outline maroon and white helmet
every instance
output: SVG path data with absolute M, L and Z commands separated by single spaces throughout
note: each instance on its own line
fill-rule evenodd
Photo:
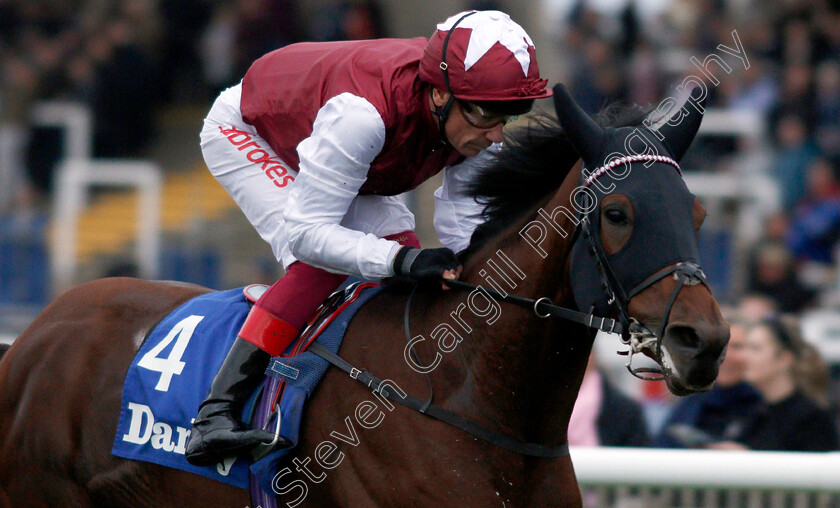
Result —
M 453 16 L 437 26 L 426 47 L 420 63 L 420 79 L 444 91 L 449 91 L 459 99 L 469 101 L 504 101 L 543 98 L 552 96 L 552 89 L 546 89 L 547 80 L 541 79 L 533 42 L 523 28 L 512 20 L 507 14 L 497 11 L 468 11 Z

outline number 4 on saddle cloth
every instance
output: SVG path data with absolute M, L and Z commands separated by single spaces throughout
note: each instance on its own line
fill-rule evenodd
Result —
M 120 457 L 153 463 L 191 472 L 242 488 L 249 487 L 249 468 L 260 483 L 269 489 L 276 465 L 293 447 L 279 450 L 252 465 L 232 457 L 214 466 L 202 467 L 189 464 L 184 455 L 186 442 L 197 411 L 258 294 L 250 287 L 207 293 L 186 302 L 162 320 L 149 334 L 141 346 L 127 372 L 123 389 L 120 417 L 112 453 Z M 275 358 L 269 366 L 266 381 L 251 397 L 243 412 L 244 423 L 275 432 L 277 419 L 271 409 L 280 406 L 279 433 L 296 445 L 305 401 L 312 393 L 329 366 L 327 361 L 305 350 L 314 340 L 336 354 L 348 325 L 359 308 L 382 289 L 376 283 L 357 282 L 334 294 L 323 304 L 296 341 L 291 344 L 283 357 Z

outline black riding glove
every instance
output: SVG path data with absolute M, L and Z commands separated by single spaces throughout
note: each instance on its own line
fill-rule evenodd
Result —
M 457 269 L 461 264 L 453 251 L 447 248 L 421 249 L 410 247 L 402 247 L 394 259 L 394 270 L 396 275 L 406 277 L 420 281 L 432 281 L 441 280 L 445 271 Z

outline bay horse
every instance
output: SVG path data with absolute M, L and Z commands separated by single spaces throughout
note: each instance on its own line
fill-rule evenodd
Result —
M 512 439 L 556 447 L 565 444 L 568 423 L 595 335 L 589 325 L 605 316 L 615 318 L 631 348 L 658 361 L 669 390 L 680 395 L 705 390 L 713 383 L 728 340 L 728 328 L 696 262 L 697 231 L 706 212 L 682 181 L 677 163 L 697 132 L 702 114 L 685 106 L 682 121 L 665 124 L 655 132 L 641 124 L 645 116 L 626 109 L 593 122 L 560 86 L 555 88 L 555 104 L 561 127 L 544 120 L 516 134 L 472 191 L 485 196 L 486 218 L 463 255 L 463 280 L 535 302 L 532 310 L 487 297 L 487 293 L 421 287 L 411 294 L 394 286 L 361 309 L 349 326 L 340 356 L 424 400 L 433 389 L 435 404 Z M 210 290 L 193 285 L 116 278 L 93 281 L 70 290 L 50 304 L 15 342 L 0 361 L 0 507 L 248 506 L 248 492 L 204 478 L 153 464 L 118 459 L 110 453 L 117 425 L 123 379 L 139 345 L 152 327 L 184 301 Z M 571 456 L 535 457 L 509 451 L 406 408 L 382 405 L 367 387 L 331 368 L 310 400 L 298 447 L 275 478 L 275 490 L 285 506 L 581 506 Z M 589 324 L 550 317 L 550 309 L 563 308 L 589 316 Z M 637 156 L 610 159 L 610 152 L 626 150 L 641 140 L 650 145 Z

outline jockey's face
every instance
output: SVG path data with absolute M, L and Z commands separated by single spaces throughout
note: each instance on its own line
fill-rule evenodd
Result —
M 483 116 L 481 111 L 471 104 L 456 100 L 452 105 L 445 124 L 446 137 L 450 144 L 464 156 L 475 156 L 482 150 L 487 148 L 493 143 L 502 142 L 502 131 L 507 117 L 490 118 Z M 432 95 L 432 100 L 439 109 L 445 105 L 449 97 L 449 93 L 434 89 Z

